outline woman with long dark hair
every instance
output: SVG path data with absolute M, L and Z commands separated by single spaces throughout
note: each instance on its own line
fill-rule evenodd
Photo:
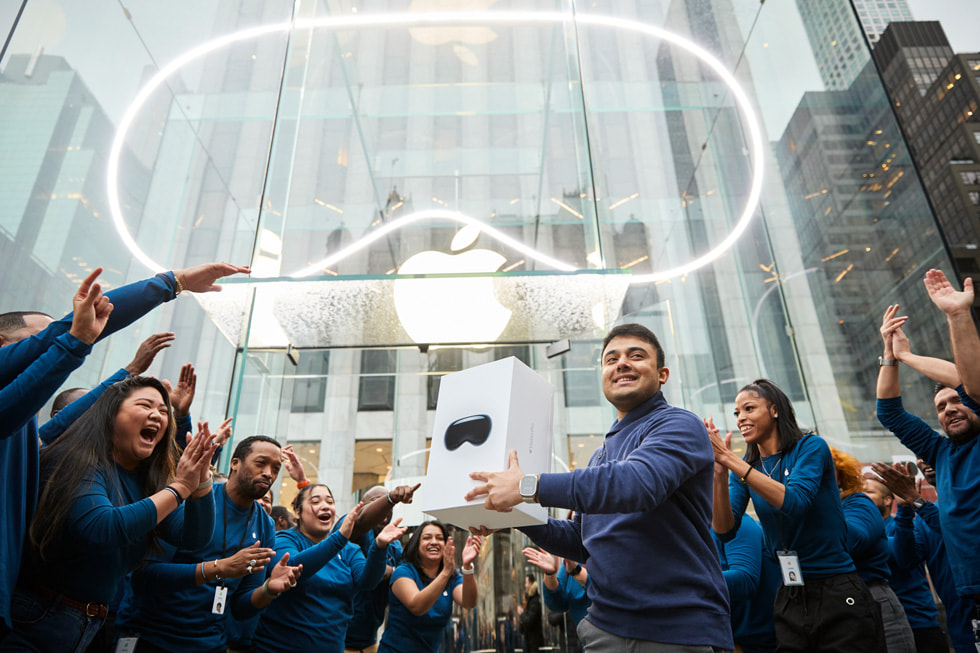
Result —
M 778 651 L 885 651 L 880 610 L 868 589 L 855 572 L 855 566 L 847 551 L 846 528 L 830 449 L 824 440 L 799 428 L 792 405 L 783 391 L 768 379 L 760 379 L 740 389 L 735 399 L 735 415 L 738 427 L 746 443 L 746 457 L 740 458 L 727 446 L 710 418 L 705 422 L 712 440 L 716 462 L 731 471 L 727 485 L 722 481 L 714 483 L 713 528 L 723 542 L 734 538 L 751 497 L 771 552 L 782 566 L 783 584 L 775 595 L 774 620 Z
M 270 604 L 263 612 L 253 642 L 254 649 L 260 653 L 281 653 L 285 651 L 313 651 L 341 653 L 345 647 L 346 632 L 353 614 L 352 600 L 356 592 L 376 587 L 383 578 L 386 566 L 386 547 L 407 530 L 399 526 L 400 519 L 385 526 L 375 538 L 374 543 L 366 556 L 358 544 L 349 541 L 362 506 L 358 504 L 346 517 L 340 527 L 335 529 L 337 515 L 333 496 L 326 484 L 314 483 L 301 489 L 292 503 L 298 522 L 296 527 L 276 533 L 276 555 L 268 564 L 273 567 L 288 552 L 290 565 L 302 565 L 303 573 L 295 587 Z
M 388 623 L 378 649 L 378 653 L 433 653 L 438 650 L 440 638 L 451 617 L 453 601 L 468 610 L 476 605 L 477 597 L 474 562 L 480 552 L 481 540 L 478 536 L 470 536 L 462 553 L 462 566 L 458 572 L 455 566 L 455 548 L 447 527 L 439 521 L 426 521 L 417 528 L 404 548 L 403 563 L 392 573 Z
M 213 529 L 214 507 L 210 497 L 210 460 L 215 448 L 205 424 L 178 458 L 174 443 L 175 424 L 166 388 L 156 379 L 135 376 L 114 384 L 56 441 L 40 453 L 41 493 L 30 534 L 30 542 L 12 601 L 13 628 L 0 645 L 1 650 L 84 651 L 103 623 L 110 602 L 125 574 L 137 567 L 160 538 L 176 546 L 196 548 L 206 543 Z

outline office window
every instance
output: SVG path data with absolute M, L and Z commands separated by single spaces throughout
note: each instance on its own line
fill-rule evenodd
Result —
M 358 406 L 358 411 L 379 411 L 394 410 L 396 358 L 396 352 L 392 350 L 364 350 L 361 355 L 361 371 L 359 383 Z
M 565 403 L 566 407 L 591 406 L 601 405 L 602 400 L 600 381 L 599 358 L 599 344 L 593 343 L 573 342 L 571 350 L 562 356 L 563 380 Z
M 429 353 L 429 375 L 427 379 L 427 409 L 432 410 L 436 409 L 441 378 L 446 374 L 463 369 L 463 351 L 459 349 L 439 349 Z
M 291 412 L 298 413 L 318 413 L 324 411 L 325 399 L 327 384 L 327 375 L 329 364 L 329 351 L 317 351 L 313 352 L 301 352 L 300 361 L 297 367 L 293 383 L 293 391 L 291 403 Z

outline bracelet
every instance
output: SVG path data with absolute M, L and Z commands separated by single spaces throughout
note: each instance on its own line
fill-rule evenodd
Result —
M 469 570 L 468 570 L 464 567 L 459 568 L 462 575 L 473 575 L 475 572 L 475 566 L 471 564 Z
M 745 474 L 739 477 L 739 479 L 742 484 L 746 484 L 747 483 L 747 479 L 754 468 L 750 465 Z
M 297 489 L 301 489 L 306 487 L 312 483 L 307 479 L 302 480 L 304 481 L 300 481 L 296 483 L 296 485 Z
M 388 491 L 387 494 L 387 500 L 389 504 L 393 506 L 397 504 L 397 501 L 393 501 L 391 497 L 390 491 Z
M 261 589 L 264 595 L 273 600 L 279 597 L 280 594 L 272 592 L 268 587 L 269 581 L 268 579 L 262 584 Z
M 200 483 L 196 490 L 209 489 L 213 487 L 213 476 L 209 473 L 208 479 Z
M 184 288 L 178 276 L 174 272 L 174 278 L 177 286 L 177 290 L 175 294 L 176 295 L 177 295 L 181 294 L 184 290 Z
M 221 580 L 222 576 L 220 575 L 220 571 L 218 567 L 218 561 L 217 559 L 213 561 L 213 564 L 215 576 L 214 580 Z
M 162 489 L 172 493 L 177 502 L 177 505 L 179 506 L 184 502 L 184 498 L 180 496 L 176 489 L 169 485 Z

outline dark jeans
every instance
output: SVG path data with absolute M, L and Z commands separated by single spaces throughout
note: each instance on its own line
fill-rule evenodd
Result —
M 11 617 L 14 628 L 0 643 L 0 651 L 21 651 L 61 653 L 83 653 L 102 626 L 102 619 L 95 617 L 89 617 L 79 610 L 66 606 L 53 597 L 40 597 L 17 587 L 12 597 L 11 604 Z
M 778 653 L 810 652 L 831 653 L 885 653 L 886 649 L 881 613 L 877 603 L 864 583 L 854 572 L 825 578 L 807 579 L 804 587 L 779 587 L 774 606 L 774 620 Z

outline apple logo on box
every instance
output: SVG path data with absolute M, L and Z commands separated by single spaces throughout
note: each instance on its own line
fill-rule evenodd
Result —
M 512 312 L 498 302 L 494 290 L 494 279 L 490 277 L 457 278 L 397 279 L 394 284 L 394 300 L 396 312 L 403 326 L 413 340 L 420 343 L 489 342 L 496 340 L 509 322 Z M 406 260 L 398 270 L 398 275 L 487 273 L 497 271 L 507 259 L 500 253 L 484 249 L 464 250 L 475 242 L 480 233 L 478 225 L 468 225 L 457 232 L 451 244 L 452 254 L 431 250 L 418 253 Z

